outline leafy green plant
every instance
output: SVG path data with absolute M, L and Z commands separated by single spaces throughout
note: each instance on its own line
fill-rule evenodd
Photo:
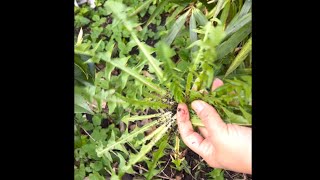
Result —
M 189 105 L 193 100 L 200 99 L 205 101 L 214 106 L 226 122 L 250 126 L 252 122 L 251 111 L 252 100 L 251 89 L 251 1 L 247 0 L 243 3 L 227 0 L 219 0 L 214 2 L 152 0 L 144 1 L 124 0 L 120 1 L 108 0 L 98 0 L 95 9 L 91 9 L 87 6 L 75 7 L 75 54 L 74 59 L 75 71 L 75 179 L 82 179 L 86 176 L 90 179 L 100 179 L 109 175 L 113 179 L 118 179 L 127 174 L 140 175 L 149 180 L 158 175 L 167 167 L 161 159 L 169 155 L 166 150 L 177 153 L 170 158 L 173 169 L 191 174 L 188 163 L 184 157 L 180 157 L 180 142 L 175 132 L 176 108 L 177 104 L 183 102 Z M 212 80 L 217 77 L 223 79 L 225 85 L 211 92 Z M 192 110 L 191 119 L 194 126 L 204 126 Z M 144 164 L 145 173 L 138 173 L 136 164 Z M 218 178 L 216 170 L 213 177 Z M 165 17 L 166 13 L 170 15 Z
M 208 172 L 209 177 L 215 180 L 224 180 L 223 170 L 221 169 L 217 169 L 217 168 L 213 170 L 209 173 Z

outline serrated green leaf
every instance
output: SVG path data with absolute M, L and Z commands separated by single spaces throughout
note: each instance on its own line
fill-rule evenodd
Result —
M 150 89 L 155 91 L 162 95 L 164 95 L 166 94 L 165 90 L 161 89 L 161 88 L 150 81 L 141 75 L 139 74 L 135 71 L 126 67 L 126 66 L 116 63 L 117 59 L 111 60 L 113 61 L 106 59 L 102 59 L 104 60 L 108 63 L 122 70 L 135 78 L 142 83 L 149 87 Z
M 161 82 L 163 79 L 163 73 L 159 66 L 160 64 L 160 62 L 150 55 L 153 53 L 149 51 L 148 50 L 146 47 L 147 45 L 144 44 L 140 42 L 140 41 L 134 33 L 132 31 L 131 35 L 134 41 L 136 42 L 143 54 L 146 58 L 155 72 Z
M 104 153 L 104 152 L 108 152 L 108 151 L 113 149 L 115 146 L 120 145 L 126 142 L 131 141 L 129 140 L 135 137 L 139 134 L 142 133 L 151 127 L 157 124 L 158 122 L 159 121 L 154 121 L 147 124 L 140 128 L 136 128 L 129 134 L 125 134 L 116 142 L 111 141 L 113 140 L 109 140 L 111 143 L 107 145 L 107 147 L 103 149 L 97 149 L 97 154 L 100 158 Z
M 174 54 L 174 52 L 167 44 L 163 42 L 159 42 L 157 49 L 157 54 L 159 58 L 163 63 L 164 64 L 165 80 L 167 88 L 171 91 L 171 93 L 176 101 L 179 103 L 184 102 L 183 89 L 182 83 L 181 83 L 183 80 L 179 75 L 176 69 L 176 65 L 172 62 L 171 58 Z
M 243 125 L 248 125 L 250 124 L 247 119 L 246 119 L 243 117 L 239 115 L 235 114 L 224 107 L 221 107 L 229 119 L 231 123 Z
M 162 138 L 169 128 L 172 123 L 172 121 L 169 121 L 166 127 L 161 131 L 157 134 L 155 136 L 147 145 L 143 145 L 138 154 L 133 154 L 130 158 L 127 167 L 128 168 L 140 161 L 144 159 L 145 155 L 150 151 L 157 141 L 158 141 Z

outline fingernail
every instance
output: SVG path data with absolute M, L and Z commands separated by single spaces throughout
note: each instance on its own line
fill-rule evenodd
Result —
M 197 112 L 199 112 L 204 109 L 204 104 L 200 101 L 196 101 L 192 102 L 192 108 Z

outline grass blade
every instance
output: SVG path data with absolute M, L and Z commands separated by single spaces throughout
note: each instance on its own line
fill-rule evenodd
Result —
M 227 109 L 228 108 L 222 107 L 221 107 L 229 119 L 227 120 L 231 121 L 229 122 L 235 124 L 250 125 L 250 122 L 246 119 L 243 117 L 239 115 L 235 114 Z
M 196 29 L 196 23 L 194 15 L 194 13 L 192 13 L 189 23 L 189 28 L 190 38 L 190 42 L 191 44 L 196 41 L 197 41 L 197 34 L 194 30 Z M 193 52 L 197 50 L 198 48 L 199 47 L 195 46 L 193 48 L 192 46 L 191 52 Z
M 230 0 L 227 0 L 224 8 L 223 9 L 222 13 L 220 17 L 220 20 L 223 26 L 227 25 L 226 24 L 226 21 L 229 15 L 230 5 L 231 4 Z
M 195 19 L 200 26 L 204 26 L 206 25 L 208 21 L 206 17 L 199 9 L 195 8 L 194 10 L 193 8 L 193 14 L 195 18 Z
M 241 41 L 242 41 L 251 33 L 252 29 L 251 26 L 252 28 L 251 22 L 240 29 L 235 33 L 227 40 L 225 41 L 217 47 L 217 59 L 220 59 L 224 57 L 228 54 L 232 52 L 238 45 Z
M 171 44 L 174 40 L 183 26 L 190 11 L 190 8 L 188 11 L 183 14 L 183 15 L 178 18 L 176 22 L 175 22 L 170 30 L 170 33 L 165 37 L 164 41 L 169 45 L 171 45 Z
M 228 36 L 232 34 L 244 26 L 252 21 L 252 15 L 253 14 L 249 13 L 245 15 L 240 18 L 233 24 L 230 23 L 226 29 L 225 32 L 226 32 L 226 36 Z
M 216 6 L 217 7 L 215 12 L 214 13 L 213 18 L 216 18 L 218 14 L 219 14 L 221 10 L 224 6 L 225 4 L 225 0 L 218 0 L 218 2 Z
M 239 14 L 239 16 L 240 18 L 249 12 L 252 6 L 252 1 L 250 0 L 246 0 Z
M 242 8 L 239 13 L 236 14 L 231 21 L 229 25 L 231 25 L 232 26 L 238 19 L 242 17 L 246 14 L 248 13 L 251 8 L 252 5 L 251 0 L 247 0 L 243 6 L 242 7 Z M 236 4 L 232 3 L 233 6 Z
M 252 48 L 252 38 L 250 38 L 242 48 L 238 55 L 237 56 L 228 69 L 225 75 L 225 77 L 227 76 L 237 68 L 245 59 L 250 53 Z

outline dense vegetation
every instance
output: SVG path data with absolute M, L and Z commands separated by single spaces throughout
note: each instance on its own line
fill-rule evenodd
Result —
M 74 71 L 75 81 L 75 114 L 74 119 L 75 147 L 75 179 L 119 179 L 123 178 L 162 179 L 178 178 L 189 179 L 207 179 L 240 178 L 247 175 L 234 173 L 208 167 L 201 158 L 186 147 L 181 140 L 177 131 L 175 112 L 178 103 L 183 102 L 189 105 L 193 100 L 201 99 L 214 106 L 226 122 L 249 126 L 251 125 L 251 101 L 251 0 L 214 0 L 210 1 L 182 0 L 95 0 L 95 8 L 86 3 L 74 8 L 75 16 L 75 52 L 74 59 L 75 67 Z M 213 80 L 216 76 L 226 83 L 221 87 L 212 92 L 210 90 Z M 190 110 L 192 122 L 195 127 L 203 125 L 194 113 Z

